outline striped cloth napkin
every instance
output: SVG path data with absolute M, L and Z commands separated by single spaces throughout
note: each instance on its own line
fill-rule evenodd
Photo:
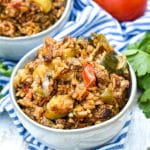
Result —
M 70 35 L 74 37 L 82 36 L 87 37 L 89 37 L 92 32 L 105 34 L 110 43 L 114 46 L 116 50 L 121 51 L 126 48 L 127 45 L 131 39 L 133 37 L 138 34 L 142 33 L 146 31 L 150 31 L 150 22 L 149 24 L 150 16 L 150 0 L 148 0 L 148 4 L 147 9 L 145 15 L 132 22 L 126 22 L 120 23 L 116 20 L 110 15 L 98 6 L 91 0 L 74 0 L 74 4 L 70 18 L 68 22 L 61 31 L 54 36 L 54 38 L 58 39 L 62 38 L 66 35 Z M 12 106 L 11 101 L 9 97 L 8 91 L 9 87 L 9 78 L 4 76 L 0 75 L 0 83 L 3 87 L 3 89 L 0 94 L 4 95 L 4 96 L 0 101 L 0 112 L 7 111 L 9 115 L 17 129 L 19 133 L 28 144 L 28 150 L 50 150 L 51 148 L 43 144 L 30 134 L 24 127 L 18 118 Z M 121 131 L 120 132 L 113 140 L 101 147 L 97 149 L 100 150 L 114 150 L 123 149 L 125 145 L 128 133 L 128 131 L 129 125 L 131 121 L 131 115 L 130 115 Z M 3 60 L 3 63 L 7 65 L 8 67 L 12 67 L 16 64 L 14 62 Z

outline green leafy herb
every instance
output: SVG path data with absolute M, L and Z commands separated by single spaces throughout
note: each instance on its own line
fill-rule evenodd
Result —
M 125 51 L 123 52 L 126 56 L 130 56 L 134 55 L 138 53 L 138 50 L 136 49 L 130 49 L 129 51 Z
M 10 76 L 12 72 L 12 68 L 8 68 L 5 64 L 4 65 L 2 61 L 0 61 L 0 74 L 1 74 L 8 77 Z
M 3 95 L 0 94 L 0 99 L 3 98 Z
M 143 111 L 143 112 L 147 118 L 150 118 L 150 32 L 146 33 L 142 40 L 137 42 L 130 45 L 129 44 L 128 50 L 123 53 L 127 56 L 128 60 L 133 68 L 136 74 L 137 79 L 138 83 L 138 86 L 143 92 L 140 97 L 138 102 L 140 107 Z
M 138 86 L 142 89 L 146 90 L 146 89 L 150 88 L 150 74 L 146 74 L 145 76 L 141 77 L 138 78 Z
M 150 101 L 150 88 L 148 89 L 141 95 L 140 100 L 141 103 L 145 103 Z
M 137 49 L 139 46 L 139 42 L 135 42 L 137 43 L 130 44 L 128 47 L 128 49 L 132 50 L 133 49 Z
M 140 100 L 139 107 L 140 105 L 140 107 L 143 111 L 147 118 L 148 117 L 149 119 L 150 115 L 150 88 L 146 90 L 141 96 L 139 100 Z
M 10 77 L 11 74 L 13 69 L 12 68 L 8 68 L 5 64 L 2 63 L 4 62 L 0 61 L 0 75 L 4 75 L 5 76 Z M 3 87 L 0 85 L 0 91 L 1 93 L 1 91 Z M 3 96 L 4 95 L 0 94 L 0 99 L 3 97 Z
M 142 41 L 139 43 L 138 48 L 141 49 L 141 50 L 146 52 L 150 54 L 150 33 L 146 33 Z
M 0 93 L 3 88 L 0 84 Z
M 3 88 L 0 84 L 0 92 L 1 92 Z M 3 97 L 0 93 L 0 99 Z
M 133 68 L 137 74 L 138 76 L 142 76 L 146 74 L 146 73 L 150 73 L 150 54 L 145 53 L 147 52 L 140 51 L 135 54 L 136 55 L 131 56 L 127 56 L 129 61 L 131 64 Z

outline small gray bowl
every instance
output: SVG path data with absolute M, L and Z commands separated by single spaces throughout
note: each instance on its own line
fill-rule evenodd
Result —
M 43 38 L 48 35 L 50 36 L 54 36 L 67 22 L 69 18 L 72 8 L 73 4 L 73 0 L 66 0 L 66 4 L 64 12 L 61 17 L 55 24 L 51 26 L 47 29 L 43 31 L 36 34 L 34 34 L 30 36 L 25 36 L 12 38 L 8 37 L 0 36 L 0 58 L 4 58 L 5 59 L 17 61 L 18 60 L 23 56 L 29 51 L 41 43 L 42 43 Z
M 136 101 L 135 97 L 136 91 L 136 78 L 133 70 L 129 64 L 129 69 L 131 77 L 131 87 L 129 98 L 127 103 L 121 111 L 120 113 L 119 113 L 115 116 L 107 121 L 103 122 L 103 123 L 79 129 L 69 129 L 71 130 L 56 129 L 44 126 L 36 122 L 31 119 L 23 112 L 19 106 L 16 101 L 15 95 L 15 91 L 13 85 L 14 77 L 16 76 L 18 69 L 20 69 L 24 67 L 27 63 L 35 59 L 36 56 L 39 48 L 42 46 L 40 45 L 29 52 L 22 58 L 15 68 L 11 77 L 10 86 L 10 95 L 14 109 L 24 126 L 31 134 L 51 148 L 61 150 L 80 150 L 91 149 L 94 147 L 96 147 L 106 143 L 107 142 L 117 135 L 121 129 L 124 125 L 130 112 L 131 108 L 135 102 Z

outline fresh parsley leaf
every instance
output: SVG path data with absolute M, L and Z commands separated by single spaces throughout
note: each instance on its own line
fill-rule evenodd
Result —
M 3 95 L 0 94 L 0 99 L 3 98 Z
M 2 61 L 0 61 L 0 74 L 5 75 L 3 76 L 8 76 L 9 77 L 10 76 L 12 72 L 12 68 L 9 68 L 5 65 L 4 65 Z
M 8 67 L 7 65 L 3 64 L 3 63 L 0 59 L 0 75 L 4 75 L 5 76 L 10 77 L 11 74 L 13 69 Z M 3 88 L 0 84 L 0 91 L 1 93 L 1 91 Z M 3 97 L 3 96 L 4 95 L 0 94 L 0 99 Z
M 139 44 L 138 48 L 143 51 L 144 51 L 150 54 L 150 32 L 146 33 L 144 37 L 139 43 Z
M 137 54 L 139 50 L 137 49 L 130 49 L 123 52 L 123 54 L 125 54 L 127 56 L 131 56 Z
M 139 77 L 144 75 L 148 73 L 150 73 L 150 54 L 145 53 L 147 52 L 139 51 L 136 55 L 130 56 L 129 55 L 128 60 L 136 73 L 137 73 L 137 77 L 138 75 Z
M 0 93 L 2 90 L 3 88 L 4 87 L 0 85 Z M 4 96 L 0 94 L 0 99 Z
M 150 32 L 147 32 L 141 41 L 139 41 L 135 43 L 131 44 L 128 46 L 128 50 L 133 49 L 137 49 L 143 51 L 144 51 L 150 54 Z
M 11 75 L 12 71 L 12 69 L 7 69 L 7 70 L 3 68 L 0 68 L 0 74 L 5 75 L 3 76 L 8 76 L 9 77 Z
M 130 44 L 128 47 L 128 49 L 138 49 L 139 47 L 139 42 L 135 42 L 137 43 Z
M 146 74 L 145 76 L 138 78 L 138 83 L 139 87 L 145 90 L 149 88 L 150 88 L 150 74 Z
M 0 93 L 3 88 L 2 84 L 1 86 L 0 84 Z
M 139 100 L 139 105 L 141 109 L 142 109 L 144 113 L 147 118 L 150 118 L 150 88 L 146 90 L 142 95 Z
M 140 98 L 139 99 L 139 105 L 143 112 L 147 118 L 150 118 L 150 32 L 148 33 L 146 33 L 142 40 L 139 41 L 130 45 L 129 44 L 128 50 L 123 53 L 126 55 L 129 62 L 133 68 L 136 74 L 137 79 L 138 83 L 138 87 L 143 91 Z
M 144 92 L 140 98 L 140 101 L 141 103 L 150 102 L 150 88 L 148 89 Z
M 139 107 L 143 110 L 143 112 L 147 118 L 150 118 L 150 102 L 146 102 L 148 103 L 139 103 Z

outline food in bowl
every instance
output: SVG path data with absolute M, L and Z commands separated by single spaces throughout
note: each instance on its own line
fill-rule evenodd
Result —
M 102 123 L 118 114 L 126 104 L 128 100 L 128 93 L 130 85 L 130 75 L 127 62 L 125 56 L 117 54 L 109 44 L 104 36 L 100 34 L 99 35 L 93 34 L 93 38 L 89 39 L 85 39 L 79 38 L 75 39 L 69 36 L 65 37 L 62 41 L 57 41 L 51 38 L 46 38 L 43 46 L 39 50 L 36 58 L 32 61 L 26 64 L 23 68 L 18 70 L 13 82 L 13 84 L 15 91 L 16 101 L 24 113 L 33 120 L 45 126 L 60 129 L 73 129 L 82 128 Z
M 35 34 L 44 30 L 53 25 L 60 18 L 64 11 L 65 4 L 65 0 L 2 0 L 0 3 L 0 36 L 14 37 L 25 36 Z

